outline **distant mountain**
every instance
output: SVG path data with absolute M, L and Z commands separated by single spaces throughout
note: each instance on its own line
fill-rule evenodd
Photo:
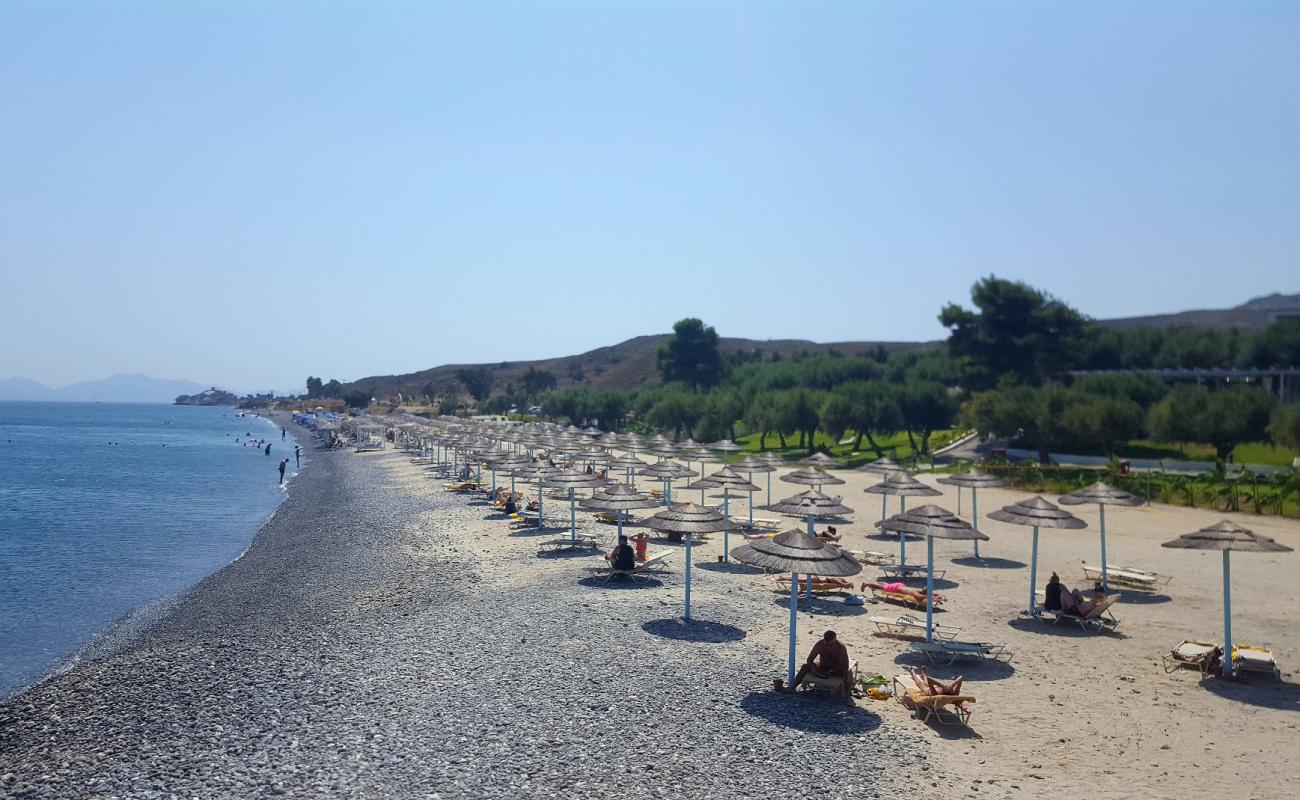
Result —
M 636 337 L 615 345 L 600 348 L 577 355 L 530 361 L 511 361 L 492 364 L 451 364 L 402 375 L 372 376 L 345 384 L 344 391 L 363 390 L 377 397 L 401 394 L 405 397 L 419 397 L 427 394 L 426 387 L 436 396 L 448 392 L 465 392 L 455 373 L 462 369 L 485 368 L 493 372 L 495 394 L 508 385 L 519 387 L 524 373 L 533 368 L 551 373 L 560 387 L 579 385 L 607 388 L 629 389 L 659 378 L 656 362 L 657 350 L 668 340 L 668 334 Z M 766 359 L 776 352 L 786 359 L 800 352 L 825 352 L 833 350 L 846 355 L 860 355 L 933 346 L 938 343 L 890 342 L 850 342 L 818 343 L 801 340 L 758 340 L 735 338 L 721 338 L 719 347 L 722 352 L 759 351 Z
M 100 380 L 79 382 L 60 388 L 51 388 L 33 380 L 19 377 L 0 381 L 0 400 L 22 401 L 140 402 L 155 403 L 171 403 L 178 395 L 199 393 L 206 387 L 191 381 L 158 379 L 140 374 L 119 374 Z
M 1125 329 L 1187 327 L 1217 329 L 1239 328 L 1245 330 L 1259 330 L 1264 328 L 1278 316 L 1300 317 L 1300 294 L 1287 295 L 1275 293 L 1252 299 L 1233 308 L 1192 310 L 1166 314 L 1098 320 L 1098 324 L 1105 328 L 1121 330 Z

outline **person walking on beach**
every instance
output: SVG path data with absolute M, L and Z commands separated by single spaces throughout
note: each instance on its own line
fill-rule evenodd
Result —
M 286 438 L 286 429 L 282 427 L 282 440 Z
M 295 466 L 300 468 L 300 446 L 296 444 L 294 449 L 295 461 Z
M 271 451 L 271 445 L 267 444 L 265 448 L 265 455 L 269 456 Z
M 279 483 L 282 485 L 284 482 L 284 478 L 288 460 L 287 458 L 279 461 Z

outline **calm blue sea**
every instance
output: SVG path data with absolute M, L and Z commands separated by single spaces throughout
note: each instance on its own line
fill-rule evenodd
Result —
M 130 404 L 0 402 L 0 698 L 53 671 L 102 631 L 144 605 L 179 592 L 237 558 L 284 497 L 276 467 L 281 458 L 291 458 L 286 478 L 294 474 L 292 434 L 286 441 L 272 422 L 228 408 Z M 271 456 L 244 442 L 250 436 L 272 442 Z

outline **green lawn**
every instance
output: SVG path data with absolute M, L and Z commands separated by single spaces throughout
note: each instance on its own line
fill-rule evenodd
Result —
M 852 434 L 847 434 L 844 438 L 850 440 L 845 444 L 836 443 L 823 433 L 818 432 L 815 439 L 816 448 L 828 450 L 829 454 L 843 461 L 846 466 L 853 467 L 874 459 L 876 456 L 864 437 L 859 451 L 852 450 Z M 905 431 L 891 436 L 876 436 L 876 441 L 888 456 L 898 459 L 910 458 L 913 452 Z M 808 449 L 797 447 L 798 436 L 786 436 L 787 448 L 780 448 L 780 438 L 770 434 L 766 439 L 767 451 L 795 461 L 808 455 Z M 960 429 L 933 432 L 931 439 L 931 450 L 937 449 L 965 432 Z M 737 442 L 745 448 L 745 453 L 759 453 L 759 434 L 738 437 Z M 890 451 L 896 447 L 896 454 Z
M 1212 463 L 1215 459 L 1215 451 L 1211 446 L 1199 444 L 1174 445 L 1146 440 L 1133 440 L 1122 450 L 1121 457 L 1153 459 L 1203 461 Z M 1274 446 L 1266 442 L 1254 442 L 1240 445 L 1233 450 L 1233 459 L 1235 463 L 1287 466 L 1291 465 L 1297 453 L 1288 449 Z

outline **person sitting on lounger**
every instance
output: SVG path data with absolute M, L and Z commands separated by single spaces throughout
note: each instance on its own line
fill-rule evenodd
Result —
M 926 667 L 921 667 L 919 672 L 911 667 L 907 667 L 907 671 L 912 678 L 920 694 L 924 696 L 960 696 L 960 690 L 965 676 L 961 676 L 948 683 L 936 680 L 929 676 Z M 962 703 L 956 703 L 957 708 L 962 708 Z
M 1062 608 L 1062 603 L 1061 596 L 1064 588 L 1060 581 L 1059 577 L 1054 571 L 1050 577 L 1045 589 L 1045 595 L 1044 608 L 1049 611 L 1060 611 Z
M 870 581 L 862 583 L 861 589 L 871 588 L 882 592 L 907 596 L 919 602 L 925 602 L 927 597 L 926 590 L 910 587 L 900 582 L 893 582 L 882 584 L 875 582 Z M 946 597 L 937 593 L 934 596 L 935 602 L 944 602 Z
M 516 513 L 518 509 L 517 503 L 513 493 L 507 495 L 504 505 L 504 512 L 508 515 L 512 515 Z
M 847 649 L 843 643 L 839 642 L 834 631 L 827 630 L 820 641 L 816 643 L 809 654 L 807 661 L 801 666 L 792 683 L 784 692 L 794 692 L 810 671 L 821 678 L 839 677 L 843 679 L 842 696 L 846 704 L 853 705 L 851 692 L 852 686 L 852 677 L 849 670 L 850 662 Z
M 1061 584 L 1059 592 L 1059 610 L 1063 613 L 1086 617 L 1096 608 L 1096 602 L 1087 598 L 1078 590 L 1070 590 Z
M 614 550 L 607 558 L 610 562 L 613 569 L 617 571 L 631 571 L 635 569 L 636 561 L 635 550 L 629 545 L 627 535 L 619 535 L 618 543 Z

